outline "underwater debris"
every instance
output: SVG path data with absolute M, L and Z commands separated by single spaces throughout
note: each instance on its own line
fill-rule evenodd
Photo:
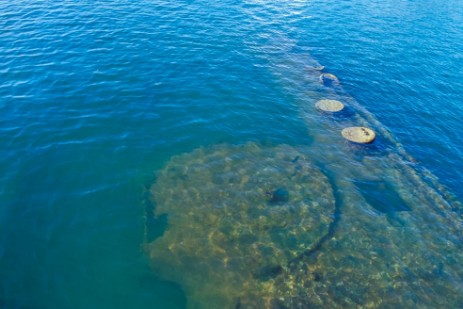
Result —
M 180 282 L 193 302 L 219 308 L 232 308 L 238 298 L 243 305 L 253 303 L 257 298 L 260 302 L 269 297 L 276 299 L 274 280 L 266 280 L 282 273 L 288 262 L 313 246 L 327 233 L 334 216 L 335 204 L 331 186 L 326 176 L 295 148 L 283 145 L 272 148 L 263 148 L 253 142 L 240 146 L 221 145 L 208 149 L 199 149 L 187 154 L 174 157 L 159 174 L 151 190 L 156 206 L 154 216 L 167 214 L 169 226 L 164 235 L 147 246 L 154 267 L 164 278 Z
M 376 135 L 374 131 L 368 128 L 364 127 L 349 127 L 344 129 L 343 129 L 341 133 L 344 138 L 350 141 L 355 143 L 366 144 L 372 143 L 375 139 Z
M 331 112 L 333 113 L 342 111 L 344 108 L 344 104 L 341 102 L 337 100 L 332 100 L 324 99 L 316 102 L 315 105 L 319 110 L 326 112 Z

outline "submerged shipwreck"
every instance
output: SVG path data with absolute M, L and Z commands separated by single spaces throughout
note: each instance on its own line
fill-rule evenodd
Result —
M 257 299 L 271 300 L 277 288 L 273 283 L 274 277 L 284 272 L 286 267 L 316 247 L 324 236 L 329 233 L 330 224 L 334 221 L 335 203 L 332 189 L 327 177 L 298 151 L 292 147 L 283 145 L 272 148 L 261 148 L 256 144 L 251 143 L 241 146 L 220 145 L 209 149 L 199 149 L 191 153 L 173 158 L 160 173 L 152 191 L 156 201 L 156 214 L 168 213 L 169 227 L 162 237 L 149 246 L 151 257 L 161 272 L 166 272 L 180 282 L 184 280 L 185 289 L 191 292 L 192 298 L 214 307 L 229 307 L 236 303 L 246 304 Z
M 158 174 L 150 192 L 156 209 L 147 216 L 167 215 L 168 225 L 163 235 L 147 243 L 145 247 L 156 272 L 165 279 L 177 282 L 184 288 L 190 308 L 342 308 L 352 307 L 373 308 L 463 308 L 463 244 L 462 205 L 438 183 L 435 177 L 416 164 L 413 159 L 385 128 L 344 91 L 334 75 L 327 73 L 314 61 L 285 53 L 285 57 L 272 59 L 276 78 L 284 75 L 277 69 L 291 67 L 294 77 L 282 78 L 281 83 L 293 92 L 305 93 L 295 99 L 313 140 L 310 144 L 264 146 L 254 142 L 237 145 L 222 144 L 173 157 Z M 346 141 L 340 132 L 345 128 L 358 126 L 374 129 L 377 140 L 371 144 L 362 145 Z M 339 115 L 329 114 L 317 108 L 319 100 L 336 100 L 345 105 Z

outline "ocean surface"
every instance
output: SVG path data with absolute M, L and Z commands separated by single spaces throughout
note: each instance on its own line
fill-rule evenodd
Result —
M 463 183 L 463 5 L 462 0 L 308 1 L 197 0 L 181 1 L 10 1 L 0 0 L 0 308 L 222 308 L 385 307 L 431 307 L 452 308 L 463 307 L 462 219 Z M 342 140 L 341 129 L 361 124 L 375 130 L 378 138 L 371 146 L 359 147 Z M 343 100 L 348 111 L 340 116 L 326 115 L 313 108 L 315 101 L 326 98 Z M 336 74 L 341 84 L 325 86 L 318 79 L 321 72 Z M 284 226 L 269 228 L 268 218 L 286 222 Z M 265 241 L 266 248 L 248 257 L 249 251 Z M 255 233 L 245 234 L 260 220 L 267 220 Z M 216 211 L 220 196 L 226 196 L 225 206 Z M 259 206 L 260 214 L 251 213 L 250 201 Z M 319 197 L 306 190 L 317 185 Z M 239 216 L 229 215 L 235 204 Z M 319 220 L 297 221 L 313 215 Z M 230 235 L 237 235 L 236 239 L 220 242 Z M 328 215 L 319 211 L 325 202 Z M 221 245 L 212 247 L 207 239 Z M 265 196 L 269 203 L 258 202 Z

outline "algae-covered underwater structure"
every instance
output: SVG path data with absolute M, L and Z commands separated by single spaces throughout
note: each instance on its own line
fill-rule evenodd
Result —
M 294 98 L 300 109 L 300 119 L 305 122 L 313 140 L 310 144 L 264 146 L 258 143 L 235 145 L 222 144 L 173 157 L 158 174 L 150 192 L 156 208 L 148 216 L 167 215 L 168 225 L 163 235 L 147 243 L 145 247 L 157 274 L 180 284 L 187 295 L 189 308 L 463 308 L 463 236 L 462 205 L 432 175 L 416 163 L 403 147 L 379 122 L 344 91 L 339 83 L 324 84 L 320 76 L 325 73 L 318 63 L 310 58 L 285 53 L 270 60 L 276 78 L 291 92 L 305 94 Z M 346 141 L 341 134 L 342 128 L 361 125 L 371 128 L 377 133 L 377 139 L 372 145 L 359 145 Z M 323 99 L 338 100 L 346 106 L 347 113 L 332 116 L 322 112 L 314 104 Z
M 175 156 L 158 175 L 151 192 L 156 203 L 155 216 L 167 214 L 169 223 L 164 235 L 147 245 L 153 267 L 162 277 L 180 283 L 187 293 L 190 308 L 249 308 L 376 307 L 441 307 L 450 304 L 457 308 L 463 304 L 461 289 L 462 263 L 460 222 L 450 214 L 427 208 L 432 203 L 415 187 L 413 196 L 405 196 L 389 186 L 388 182 L 377 180 L 337 184 L 328 178 L 308 157 L 309 149 L 287 146 L 263 147 L 253 143 L 236 146 L 223 144 L 207 149 L 201 148 L 187 154 Z M 376 218 L 369 215 L 372 210 L 377 212 Z
M 276 288 L 270 279 L 284 271 L 284 267 L 305 253 L 315 248 L 324 236 L 329 233 L 330 224 L 334 221 L 335 203 L 332 189 L 327 177 L 296 149 L 285 145 L 264 149 L 253 142 L 240 146 L 219 145 L 209 149 L 198 149 L 189 154 L 174 157 L 159 174 L 152 191 L 156 201 L 156 215 L 167 213 L 169 217 L 169 226 L 164 235 L 150 246 L 150 256 L 161 271 L 182 282 L 194 299 L 216 307 L 227 306 L 240 301 L 246 302 L 252 299 L 272 299 Z

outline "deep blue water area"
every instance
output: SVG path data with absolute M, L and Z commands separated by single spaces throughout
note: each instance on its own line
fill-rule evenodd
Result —
M 323 1 L 162 1 L 0 1 L 0 308 L 184 308 L 188 301 L 181 285 L 158 277 L 153 271 L 144 247 L 147 210 L 146 192 L 155 180 L 155 172 L 161 169 L 172 156 L 220 143 L 238 144 L 250 141 L 266 145 L 312 145 L 317 131 L 308 127 L 300 117 L 299 95 L 287 85 L 297 81 L 291 66 L 275 68 L 274 64 L 289 53 L 318 62 L 340 79 L 343 89 L 382 123 L 416 161 L 416 170 L 428 170 L 459 200 L 463 200 L 463 146 L 460 135 L 463 129 L 463 2 L 458 0 L 445 1 Z M 159 223 L 154 234 L 161 235 L 166 225 Z

